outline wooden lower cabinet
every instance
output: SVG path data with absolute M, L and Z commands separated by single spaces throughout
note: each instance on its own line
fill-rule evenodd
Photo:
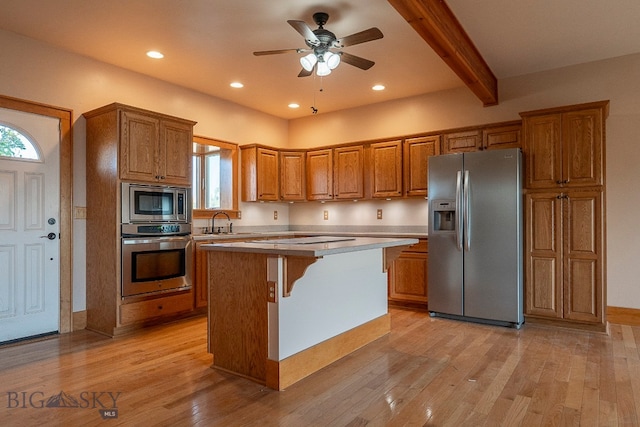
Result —
M 202 249 L 202 245 L 214 243 L 245 241 L 248 239 L 235 237 L 236 238 L 219 238 L 207 240 L 194 241 L 194 270 L 192 287 L 194 298 L 194 307 L 196 309 L 208 306 L 208 279 L 209 275 L 208 262 L 208 251 Z M 289 236 L 270 236 L 263 239 L 276 239 L 282 237 L 291 237 Z M 263 238 L 254 236 L 250 240 L 260 240 Z
M 181 294 L 124 304 L 120 305 L 120 324 L 124 326 L 147 321 L 166 316 L 175 315 L 192 311 L 193 307 L 193 296 L 191 292 L 185 292 Z
M 402 252 L 398 258 L 394 261 L 388 271 L 388 275 L 389 303 L 400 305 L 427 307 L 427 277 L 428 243 L 427 239 L 420 239 L 419 243 L 411 246 Z
M 213 243 L 213 241 L 196 241 L 194 247 L 194 269 L 193 286 L 195 302 L 194 303 L 196 309 L 202 307 L 207 307 L 208 303 L 208 268 L 207 251 L 201 249 L 201 245 Z
M 525 313 L 529 318 L 561 320 L 603 329 L 605 300 L 604 289 L 603 232 L 603 208 L 602 191 L 598 190 L 587 191 L 569 190 L 564 192 L 552 191 L 530 192 L 525 196 L 526 221 L 525 280 Z

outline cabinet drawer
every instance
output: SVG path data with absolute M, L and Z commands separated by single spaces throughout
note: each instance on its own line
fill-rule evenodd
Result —
M 415 244 L 410 246 L 402 252 L 414 252 L 427 253 L 428 251 L 428 240 L 426 239 L 419 239 L 419 242 Z
M 126 325 L 144 321 L 152 318 L 180 313 L 189 311 L 193 309 L 193 294 L 190 292 L 182 294 L 127 304 L 120 305 L 120 324 Z

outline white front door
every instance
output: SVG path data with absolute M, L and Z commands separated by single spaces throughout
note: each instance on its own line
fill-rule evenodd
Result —
M 0 126 L 11 128 L 28 137 L 35 147 L 38 159 L 19 159 L 0 152 L 0 342 L 59 331 L 60 305 L 59 271 L 60 267 L 59 226 L 60 209 L 59 190 L 60 136 L 59 119 L 28 113 L 0 108 Z

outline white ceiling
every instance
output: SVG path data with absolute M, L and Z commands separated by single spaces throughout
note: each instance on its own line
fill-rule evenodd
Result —
M 386 0 L 271 0 L 2 0 L 0 7 L 0 28 L 33 38 L 88 57 L 180 85 L 287 119 L 310 115 L 313 105 L 322 113 L 462 86 L 461 82 Z M 640 0 L 446 0 L 498 79 L 634 53 L 640 52 Z M 297 77 L 300 67 L 297 53 L 255 57 L 252 51 L 305 47 L 303 38 L 286 21 L 292 19 L 306 21 L 313 30 L 317 27 L 310 16 L 318 10 L 331 14 L 325 28 L 341 37 L 375 26 L 383 32 L 384 38 L 359 45 L 347 47 L 344 51 L 375 61 L 376 65 L 366 72 L 343 62 L 329 77 Z M 144 55 L 151 48 L 165 53 L 164 60 L 151 60 Z M 373 92 L 370 87 L 379 83 L 388 87 L 384 92 Z M 231 81 L 243 81 L 244 89 L 231 89 Z M 302 106 L 295 111 L 286 106 L 295 101 Z

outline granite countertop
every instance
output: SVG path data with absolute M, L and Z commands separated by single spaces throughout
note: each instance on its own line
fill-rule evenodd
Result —
M 360 237 L 391 238 L 406 238 L 423 239 L 427 238 L 427 233 L 397 232 L 343 232 L 293 231 L 269 231 L 267 232 L 242 232 L 214 234 L 196 234 L 192 235 L 193 240 L 198 241 L 209 240 L 213 241 L 220 240 L 238 240 L 267 239 L 275 237 L 323 236 Z
M 364 250 L 401 246 L 408 246 L 418 243 L 418 238 L 393 238 L 359 237 L 319 235 L 311 237 L 296 237 L 267 240 L 251 240 L 203 244 L 202 249 L 211 251 L 234 252 L 241 252 L 310 257 L 317 257 Z

